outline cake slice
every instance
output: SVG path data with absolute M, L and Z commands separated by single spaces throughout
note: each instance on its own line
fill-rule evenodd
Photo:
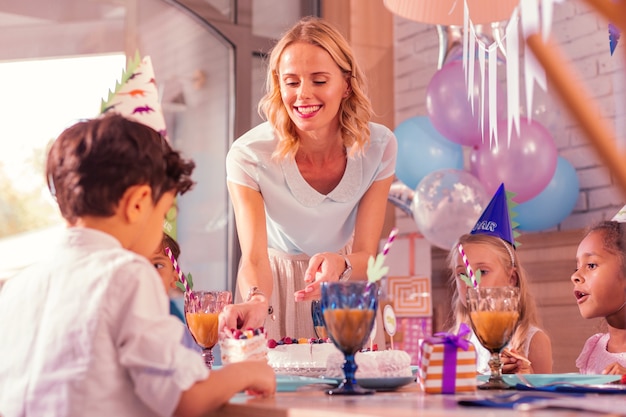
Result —
M 220 346 L 222 363 L 225 365 L 231 363 L 246 361 L 267 361 L 267 336 L 263 326 L 262 328 L 242 330 L 232 329 L 222 332 L 220 336 Z

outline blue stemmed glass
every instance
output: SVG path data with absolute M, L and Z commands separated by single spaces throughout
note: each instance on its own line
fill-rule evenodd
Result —
M 356 384 L 355 374 L 357 369 L 355 355 L 367 342 L 374 324 L 378 302 L 378 288 L 376 284 L 363 281 L 355 281 L 351 282 L 342 282 L 322 283 L 321 290 L 321 309 L 328 334 L 334 344 L 345 356 L 345 361 L 343 367 L 345 378 L 337 388 L 325 392 L 331 395 L 354 395 L 371 394 L 375 391 L 364 389 Z
M 316 334 L 317 338 L 326 340 L 328 336 L 323 319 L 321 308 L 321 303 L 318 299 L 311 302 L 311 312 L 315 334 Z

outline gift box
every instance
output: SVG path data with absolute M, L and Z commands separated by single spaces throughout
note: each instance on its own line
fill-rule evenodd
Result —
M 450 333 L 436 333 L 433 337 L 425 338 L 421 345 L 418 369 L 418 382 L 421 389 L 427 393 L 450 394 L 475 391 L 477 383 L 476 353 L 473 345 L 465 338 L 470 331 L 466 325 L 462 324 L 457 335 Z

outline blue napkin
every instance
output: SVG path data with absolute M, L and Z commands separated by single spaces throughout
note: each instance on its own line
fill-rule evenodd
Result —
M 531 387 L 521 384 L 517 384 L 514 388 L 520 391 L 538 391 L 545 392 L 568 393 L 580 393 L 585 394 L 585 393 L 608 394 L 626 394 L 626 385 L 609 384 L 589 385 L 581 385 L 564 383 L 562 384 L 549 385 L 543 386 Z
M 579 397 L 585 395 L 576 393 L 572 394 L 564 394 L 544 392 L 512 392 L 514 393 L 499 394 L 490 396 L 478 397 L 468 397 L 462 398 L 457 401 L 458 405 L 478 407 L 505 408 L 512 409 L 521 404 L 531 403 L 539 401 L 544 401 L 552 399 L 574 396 Z
M 540 409 L 553 408 L 575 410 L 583 410 L 614 415 L 623 415 L 626 405 L 626 399 L 618 396 L 606 396 L 588 395 L 577 393 L 531 392 L 526 391 L 488 397 L 469 397 L 459 400 L 458 404 L 466 406 L 491 407 L 526 410 L 529 411 Z

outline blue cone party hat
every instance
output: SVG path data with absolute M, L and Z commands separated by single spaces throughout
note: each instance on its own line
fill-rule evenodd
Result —
M 515 239 L 519 233 L 514 232 L 514 228 L 518 223 L 511 222 L 511 218 L 515 216 L 515 213 L 510 212 L 510 208 L 518 205 L 511 200 L 511 194 L 507 193 L 503 184 L 501 184 L 472 230 L 469 234 L 485 234 L 501 238 L 516 248 L 517 244 Z
M 620 209 L 621 210 L 617 212 L 611 220 L 614 221 L 621 223 L 626 223 L 626 205 Z

